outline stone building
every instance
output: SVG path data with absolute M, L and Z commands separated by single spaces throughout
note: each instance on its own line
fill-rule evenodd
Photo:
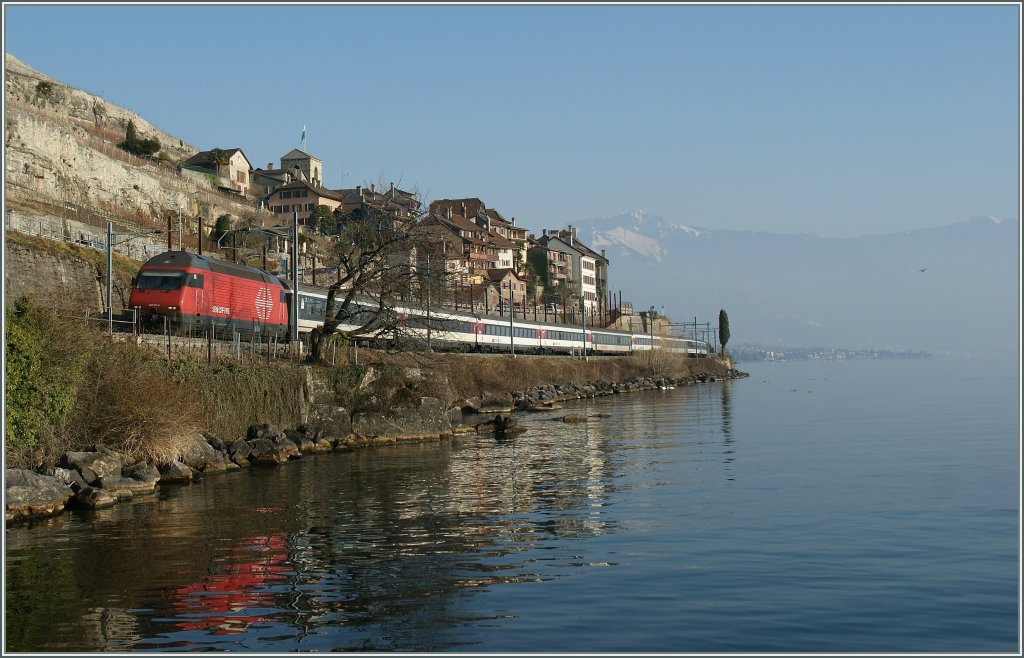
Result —
M 304 180 L 314 187 L 323 187 L 323 177 L 322 173 L 323 169 L 322 161 L 314 156 L 313 156 L 298 149 L 294 149 L 287 154 L 281 157 L 281 169 L 293 174 L 293 180 Z M 300 178 L 293 173 L 295 170 L 303 176 Z

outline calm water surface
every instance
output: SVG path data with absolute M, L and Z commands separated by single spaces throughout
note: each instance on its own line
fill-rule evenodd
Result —
M 1018 648 L 1019 389 L 1015 366 L 939 358 L 926 361 L 867 361 L 740 364 L 750 379 L 575 402 L 556 414 L 526 417 L 529 430 L 509 442 L 475 434 L 431 444 L 367 449 L 211 477 L 112 509 L 72 515 L 6 530 L 6 649 L 10 651 L 243 651 L 646 652 L 1016 652 Z M 549 418 L 569 412 L 612 413 L 583 425 L 563 424 Z

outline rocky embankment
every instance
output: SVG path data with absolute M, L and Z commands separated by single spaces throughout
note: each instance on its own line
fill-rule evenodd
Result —
M 728 379 L 737 379 L 748 376 L 732 367 L 719 374 L 701 372 L 678 378 L 661 377 L 657 378 L 636 378 L 621 383 L 611 382 L 599 382 L 582 385 L 571 384 L 565 385 L 547 385 L 511 394 L 515 410 L 532 410 L 542 406 L 546 403 L 569 399 L 578 399 L 655 389 L 664 389 L 677 386 L 682 386 Z
M 361 447 L 407 441 L 437 440 L 460 432 L 512 432 L 521 430 L 521 423 L 503 413 L 558 409 L 556 402 L 746 377 L 745 373 L 730 368 L 717 374 L 699 373 L 680 378 L 637 378 L 623 382 L 603 382 L 539 386 L 505 395 L 485 395 L 461 401 L 451 407 L 437 398 L 421 398 L 417 406 L 392 410 L 387 413 L 352 413 L 325 400 L 311 405 L 306 424 L 294 429 L 278 429 L 266 423 L 250 427 L 245 437 L 226 439 L 207 434 L 194 437 L 177 459 L 154 463 L 143 461 L 132 462 L 104 446 L 95 446 L 92 450 L 67 452 L 56 463 L 39 470 L 7 469 L 5 476 L 6 498 L 5 519 L 7 523 L 32 520 L 74 509 L 97 509 L 155 493 L 157 486 L 189 483 L 201 476 L 263 465 L 278 465 L 313 454 L 349 451 Z M 585 421 L 588 417 L 569 414 L 563 419 L 567 422 Z

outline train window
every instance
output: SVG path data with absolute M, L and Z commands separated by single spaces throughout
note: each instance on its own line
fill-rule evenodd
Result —
M 142 271 L 139 276 L 136 283 L 136 288 L 140 290 L 175 290 L 181 288 L 183 284 L 185 276 L 185 272 L 159 271 Z
M 300 300 L 300 310 L 299 314 L 302 319 L 313 320 L 323 320 L 326 304 L 325 300 L 313 297 L 302 297 Z
M 582 342 L 584 336 L 580 333 L 561 331 L 549 331 L 546 336 L 552 340 L 556 340 L 578 342 Z
M 188 275 L 187 279 L 186 284 L 189 287 L 201 289 L 204 287 L 204 275 L 192 273 Z
M 487 324 L 485 327 L 485 331 L 487 335 L 504 336 L 510 336 L 510 331 L 509 327 L 503 325 L 499 325 Z

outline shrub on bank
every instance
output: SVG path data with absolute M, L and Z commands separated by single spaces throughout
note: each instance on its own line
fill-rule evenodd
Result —
M 43 305 L 23 298 L 6 310 L 5 377 L 5 454 L 8 467 L 33 468 L 52 461 L 67 450 L 85 450 L 102 444 L 133 459 L 148 457 L 159 459 L 173 454 L 191 432 L 192 437 L 199 427 L 196 399 L 182 383 L 169 376 L 167 365 L 155 354 L 121 342 L 116 342 L 69 311 Z
M 8 463 L 20 463 L 44 452 L 62 432 L 72 417 L 91 347 L 89 332 L 75 323 L 62 322 L 55 312 L 23 298 L 6 309 L 5 364 L 5 452 Z
M 35 468 L 55 461 L 63 452 L 89 450 L 101 444 L 124 455 L 127 460 L 148 459 L 158 461 L 177 458 L 183 448 L 203 430 L 227 438 L 240 438 L 252 424 L 267 423 L 294 427 L 299 425 L 306 377 L 301 367 L 275 364 L 244 366 L 221 364 L 210 367 L 187 358 L 169 362 L 156 351 L 110 337 L 70 312 L 23 298 L 6 310 L 5 457 L 9 468 Z

